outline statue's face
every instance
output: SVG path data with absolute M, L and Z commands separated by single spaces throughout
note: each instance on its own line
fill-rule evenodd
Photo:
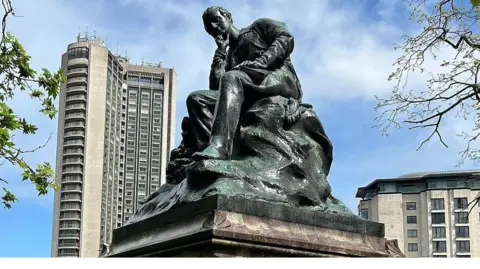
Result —
M 205 23 L 206 28 L 208 28 L 211 35 L 215 38 L 221 37 L 223 40 L 227 36 L 230 30 L 232 24 L 231 19 L 222 15 L 219 11 L 220 10 L 215 10 L 214 12 L 210 13 Z

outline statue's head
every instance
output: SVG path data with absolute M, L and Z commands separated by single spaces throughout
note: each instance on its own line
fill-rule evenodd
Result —
M 205 10 L 202 16 L 203 21 L 206 32 L 214 38 L 220 35 L 223 37 L 226 37 L 230 30 L 233 24 L 233 20 L 230 12 L 224 8 L 219 6 L 211 6 Z

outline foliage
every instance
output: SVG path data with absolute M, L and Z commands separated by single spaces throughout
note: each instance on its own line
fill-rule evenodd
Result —
M 39 74 L 29 66 L 31 57 L 27 54 L 23 46 L 10 32 L 6 31 L 6 24 L 8 16 L 15 16 L 10 0 L 1 0 L 5 13 L 2 20 L 2 34 L 0 46 L 0 88 L 0 159 L 2 159 L 2 165 L 6 161 L 22 170 L 22 181 L 29 181 L 34 184 L 39 195 L 43 195 L 47 194 L 49 188 L 57 188 L 53 183 L 53 169 L 49 163 L 38 164 L 35 168 L 31 167 L 24 159 L 25 154 L 34 152 L 47 144 L 42 145 L 37 148 L 29 150 L 22 149 L 15 144 L 13 139 L 15 132 L 20 132 L 26 135 L 34 135 L 39 128 L 26 119 L 18 116 L 16 112 L 8 105 L 8 101 L 12 100 L 19 91 L 28 92 L 30 97 L 41 102 L 42 109 L 39 111 L 53 120 L 57 112 L 54 102 L 59 92 L 61 83 L 64 83 L 66 80 L 61 69 L 54 73 L 44 68 Z M 11 203 L 18 201 L 13 193 L 6 188 L 10 179 L 0 178 L 0 180 L 3 185 L 2 203 L 7 208 L 11 208 Z

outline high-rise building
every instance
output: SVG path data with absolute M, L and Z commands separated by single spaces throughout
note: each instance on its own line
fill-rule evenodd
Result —
M 397 178 L 383 179 L 377 179 L 366 186 L 358 189 L 356 197 L 361 199 L 358 206 L 360 217 L 385 224 L 385 237 L 391 239 L 397 239 L 400 248 L 407 257 L 458 257 L 462 258 L 475 257 L 480 257 L 480 205 L 476 203 L 480 193 L 480 170 L 458 171 L 431 172 L 407 174 Z
M 67 82 L 62 86 L 59 98 L 59 104 L 55 183 L 61 187 L 55 192 L 52 240 L 52 257 L 97 257 L 102 245 L 110 242 L 113 229 L 120 227 L 136 207 L 138 200 L 149 195 L 153 191 L 165 180 L 165 168 L 169 153 L 174 145 L 175 93 L 176 75 L 174 69 L 130 64 L 126 58 L 112 54 L 99 38 L 78 37 L 76 42 L 68 45 L 67 52 L 63 54 L 61 67 L 66 72 Z M 129 77 L 131 82 L 135 77 L 139 78 L 138 84 L 127 82 Z
M 166 179 L 166 165 L 169 157 L 169 153 L 174 146 L 174 137 L 175 83 L 175 71 L 151 65 L 138 65 L 126 64 L 127 70 L 126 76 L 127 90 L 126 108 L 127 110 L 125 147 L 126 151 L 125 158 L 124 221 L 128 220 L 137 208 L 139 202 L 157 189 Z

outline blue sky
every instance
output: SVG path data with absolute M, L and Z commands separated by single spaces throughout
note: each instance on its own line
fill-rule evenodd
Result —
M 74 41 L 79 31 L 94 33 L 105 38 L 112 51 L 126 53 L 134 62 L 151 61 L 162 61 L 164 66 L 175 68 L 178 75 L 177 114 L 177 131 L 181 118 L 186 115 L 185 98 L 190 91 L 207 88 L 209 68 L 215 47 L 214 41 L 204 32 L 201 20 L 202 11 L 209 5 L 221 5 L 232 11 L 235 25 L 243 27 L 260 17 L 270 17 L 286 22 L 295 36 L 296 46 L 292 58 L 302 83 L 305 95 L 304 101 L 313 105 L 334 145 L 334 161 L 329 179 L 334 194 L 356 212 L 355 190 L 376 178 L 395 177 L 409 172 L 455 169 L 462 141 L 454 135 L 462 125 L 458 120 L 443 129 L 449 148 L 442 147 L 436 138 L 419 151 L 414 151 L 425 136 L 426 132 L 401 130 L 394 132 L 388 137 L 383 137 L 378 129 L 372 129 L 375 103 L 374 94 L 383 96 L 391 92 L 393 85 L 386 81 L 398 52 L 393 51 L 393 43 L 399 42 L 403 33 L 417 31 L 416 26 L 408 21 L 408 10 L 399 1 L 383 0 L 320 1 L 266 0 L 211 1 L 163 0 L 99 0 L 93 1 L 71 0 L 44 0 L 40 1 L 14 0 L 18 18 L 10 18 L 8 28 L 22 43 L 31 57 L 34 68 L 46 67 L 54 70 L 59 67 L 61 55 L 68 44 Z M 0 241 L 0 257 L 48 257 L 50 253 L 53 195 L 37 197 L 33 185 L 20 183 L 19 171 L 4 164 L 0 168 L 1 177 L 10 179 L 9 187 L 21 200 L 10 210 L 0 209 Z M 27 158 L 32 165 L 46 160 L 54 164 L 57 120 L 50 121 L 37 113 L 39 106 L 21 94 L 12 104 L 18 113 L 34 121 L 41 128 L 34 138 L 18 136 L 17 143 L 30 148 L 42 144 L 52 133 L 53 137 L 46 147 Z M 411 78 L 413 86 L 424 87 L 425 77 L 418 75 Z M 464 169 L 474 167 L 466 162 Z M 176 143 L 180 143 L 180 136 L 177 132 Z M 438 65 L 430 64 L 434 72 Z

